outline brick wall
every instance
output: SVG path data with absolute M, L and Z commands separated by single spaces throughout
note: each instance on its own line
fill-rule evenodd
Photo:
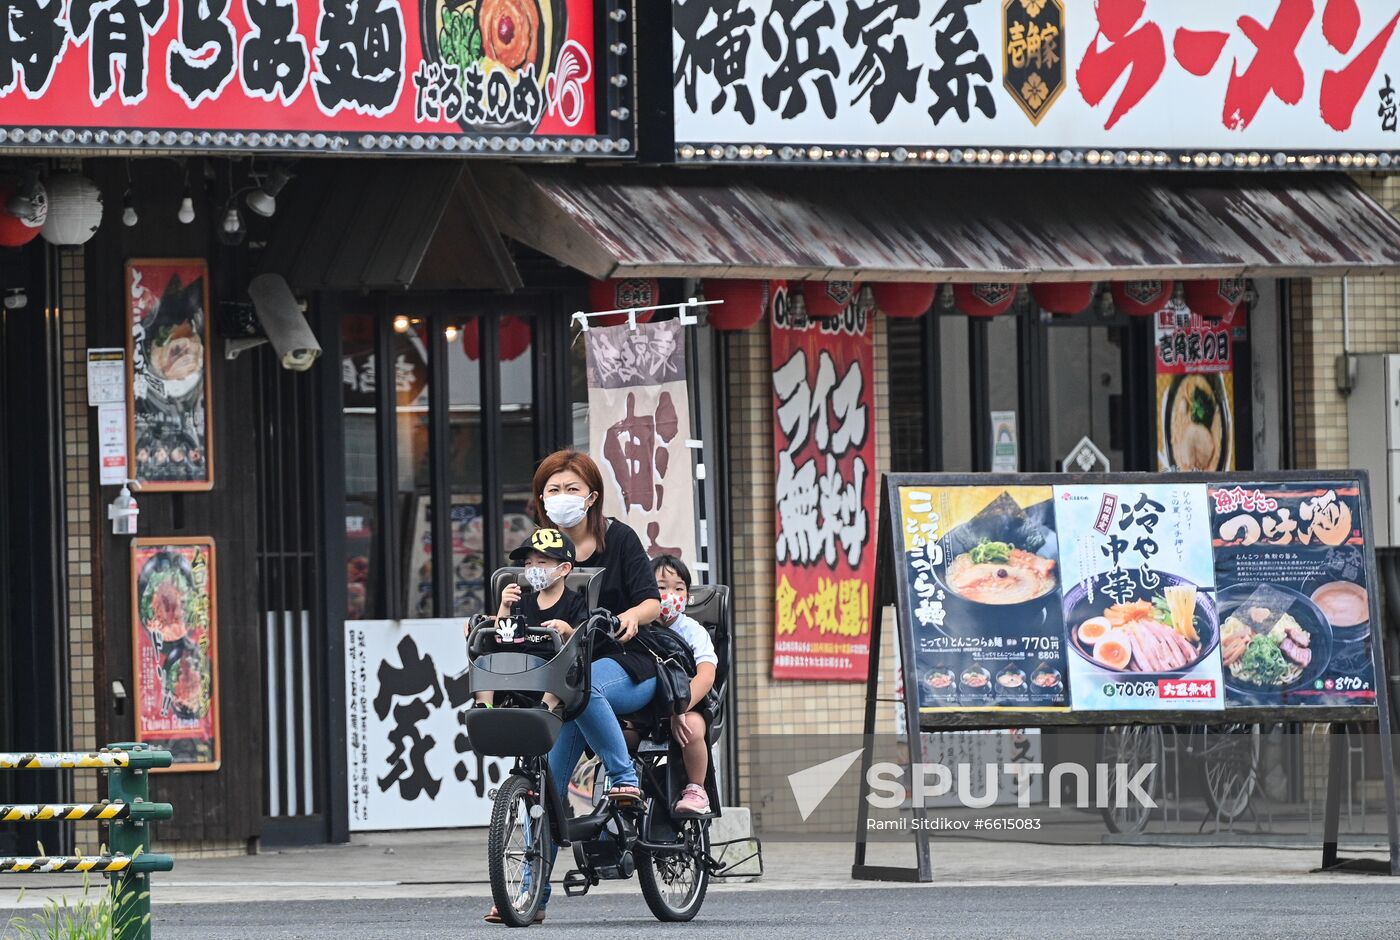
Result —
M 72 748 L 84 751 L 101 745 L 96 739 L 94 612 L 93 472 L 95 458 L 90 450 L 86 376 L 86 287 L 82 249 L 61 249 L 59 262 L 61 295 L 59 301 L 62 336 L 62 369 L 64 464 L 65 555 L 68 629 L 69 633 L 70 731 Z M 97 799 L 98 774 L 74 774 L 75 795 L 78 800 Z
M 742 801 L 760 812 L 765 795 L 752 792 L 752 765 L 764 756 L 757 753 L 753 735 L 844 733 L 860 733 L 864 711 L 865 683 L 775 681 L 771 678 L 775 592 L 775 471 L 769 326 L 764 325 L 730 336 L 729 357 L 731 503 L 734 530 L 731 543 L 734 574 L 740 735 L 740 781 Z M 884 318 L 875 318 L 875 428 L 878 474 L 889 465 L 886 425 L 888 386 Z M 893 696 L 893 617 L 887 614 L 884 634 L 882 696 Z M 891 704 L 880 705 L 879 730 L 893 730 L 894 710 Z
M 1300 468 L 1336 469 L 1348 467 L 1348 453 L 1346 399 L 1337 389 L 1337 359 L 1343 352 L 1343 281 L 1335 278 L 1292 281 L 1292 316 L 1296 460 Z M 1349 324 L 1351 354 L 1400 352 L 1400 277 L 1352 277 L 1345 286 Z M 1364 175 L 1355 177 L 1357 183 L 1392 214 L 1400 214 L 1400 177 Z

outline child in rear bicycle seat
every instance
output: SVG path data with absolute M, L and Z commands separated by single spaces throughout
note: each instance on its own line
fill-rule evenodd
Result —
M 690 570 L 678 557 L 663 555 L 653 559 L 653 566 L 661 596 L 661 624 L 679 634 L 693 652 L 698 669 L 690 684 L 690 708 L 683 714 L 674 716 L 671 721 L 672 738 L 681 746 L 688 782 L 673 809 L 676 816 L 708 816 L 712 811 L 705 787 L 709 760 L 707 733 L 708 720 L 702 707 L 715 681 L 718 660 L 713 643 L 705 627 L 684 613 L 692 582 Z
M 533 590 L 526 596 L 517 582 L 504 587 L 497 617 L 498 622 L 509 618 L 523 626 L 555 628 L 565 640 L 588 619 L 589 611 L 585 598 L 577 592 L 565 589 L 566 579 L 575 562 L 575 548 L 570 538 L 555 528 L 541 528 L 534 531 L 528 540 L 509 554 L 511 560 L 523 564 L 525 577 Z M 493 707 L 494 692 L 486 691 L 474 695 L 477 707 Z M 555 696 L 546 692 L 541 706 L 555 711 L 561 701 Z M 494 648 L 498 651 L 512 649 L 512 645 L 497 640 Z

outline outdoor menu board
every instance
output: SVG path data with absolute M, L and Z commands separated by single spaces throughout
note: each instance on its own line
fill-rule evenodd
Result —
M 1317 472 L 1214 479 L 1201 475 L 897 475 L 887 478 L 899 620 L 912 667 L 903 679 L 929 726 L 958 712 L 1044 713 L 1048 723 L 1074 723 L 1073 713 L 1112 715 L 1220 711 L 1231 708 L 1332 710 L 1376 706 L 1376 677 L 1370 625 L 1377 619 L 1365 478 L 1359 474 Z
M 210 537 L 134 539 L 132 546 L 132 576 L 134 695 L 136 702 L 136 740 L 154 742 L 172 753 L 172 770 L 216 770 L 219 766 L 219 725 L 217 699 L 217 663 L 214 543 Z

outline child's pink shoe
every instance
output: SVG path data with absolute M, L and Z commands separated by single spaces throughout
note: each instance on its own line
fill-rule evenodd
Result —
M 705 790 L 701 785 L 688 784 L 684 789 L 680 798 L 675 805 L 673 809 L 674 814 L 680 816 L 707 816 L 711 814 L 711 806 Z

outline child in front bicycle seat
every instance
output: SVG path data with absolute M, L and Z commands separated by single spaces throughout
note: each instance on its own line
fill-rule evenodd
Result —
M 713 643 L 705 627 L 684 614 L 692 582 L 689 569 L 678 557 L 662 555 L 652 561 L 661 600 L 661 624 L 679 634 L 693 652 L 698 669 L 690 684 L 690 707 L 686 712 L 671 718 L 672 737 L 681 748 L 688 781 L 673 809 L 676 816 L 708 816 L 712 811 L 705 786 L 709 760 L 707 733 L 708 722 L 703 707 L 715 680 L 718 660 Z
M 555 628 L 565 640 L 588 619 L 589 612 L 586 600 L 580 593 L 566 589 L 566 579 L 575 562 L 575 549 L 570 537 L 556 529 L 541 528 L 534 531 L 528 540 L 510 553 L 510 560 L 523 563 L 525 577 L 533 591 L 526 595 L 518 583 L 512 582 L 504 588 L 496 618 L 498 623 L 508 618 L 523 626 Z M 474 695 L 477 707 L 494 706 L 494 692 L 486 691 Z M 561 702 L 555 695 L 545 693 L 541 706 L 554 711 Z M 497 651 L 511 649 L 498 632 L 494 647 Z

